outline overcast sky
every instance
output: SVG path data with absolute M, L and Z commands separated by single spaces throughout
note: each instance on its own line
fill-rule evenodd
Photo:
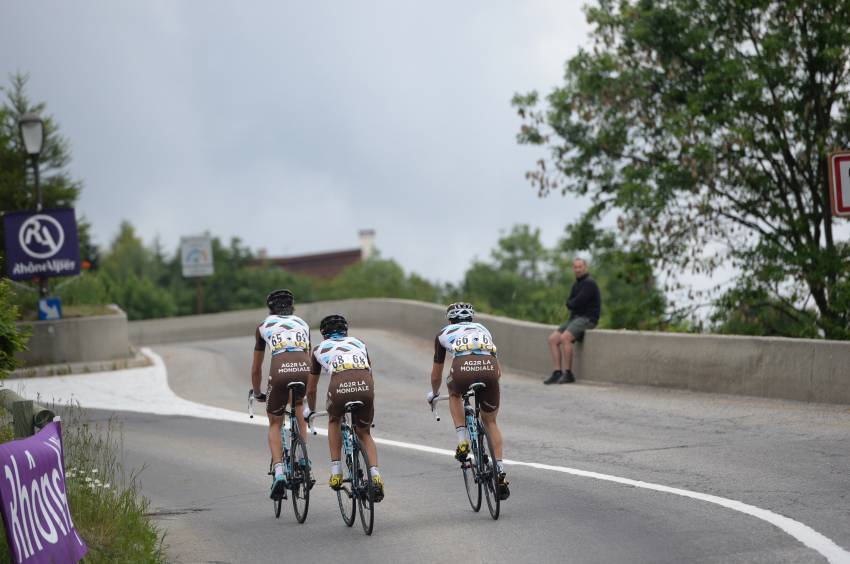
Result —
M 29 95 L 46 103 L 73 147 L 72 175 L 85 181 L 77 211 L 93 224 L 96 243 L 108 245 L 123 218 L 132 222 L 147 242 L 159 235 L 168 248 L 176 249 L 180 236 L 207 231 L 226 239 L 238 235 L 253 249 L 265 248 L 274 256 L 357 247 L 357 230 L 374 227 L 382 254 L 431 279 L 458 281 L 474 256 L 486 258 L 502 231 L 519 222 L 538 226 L 549 245 L 559 238 L 566 224 L 577 218 L 586 204 L 560 195 L 540 200 L 523 176 L 542 152 L 515 144 L 519 120 L 509 103 L 513 93 L 537 89 L 545 93 L 561 82 L 563 64 L 588 38 L 581 0 L 512 2 L 248 2 L 172 1 L 104 2 L 4 2 L 0 11 L 0 68 L 4 85 L 16 70 L 30 72 Z

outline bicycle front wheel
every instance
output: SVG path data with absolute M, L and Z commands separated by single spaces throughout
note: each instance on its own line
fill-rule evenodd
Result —
M 469 502 L 474 512 L 480 511 L 482 500 L 482 485 L 477 472 L 477 463 L 478 453 L 477 446 L 479 442 L 478 439 L 473 446 L 472 451 L 477 459 L 473 461 L 468 457 L 461 465 L 464 483 Z
M 359 506 L 360 520 L 364 531 L 367 535 L 371 535 L 374 523 L 374 489 L 370 462 L 367 455 L 358 440 L 355 446 L 355 455 L 357 459 L 355 475 L 356 477 L 356 484 L 353 489 L 356 493 L 357 502 Z
M 292 503 L 295 516 L 298 523 L 304 523 L 306 519 L 309 507 L 310 481 L 310 464 L 306 449 L 306 445 L 303 440 L 299 435 L 295 434 L 292 438 L 290 453 L 290 466 L 292 473 L 290 486 L 292 491 Z
M 344 483 L 342 487 L 336 491 L 340 512 L 344 522 L 349 528 L 354 524 L 356 509 L 356 503 L 354 495 L 352 495 L 353 473 L 353 467 L 352 458 L 346 454 L 346 464 L 349 481 L 348 485 Z
M 479 483 L 483 482 L 483 487 L 489 511 L 491 516 L 494 520 L 498 519 L 500 511 L 500 496 L 498 484 L 498 475 L 496 465 L 496 460 L 491 439 L 484 428 L 483 423 L 479 427 L 479 449 L 483 455 L 481 461 L 478 465 L 480 482 Z

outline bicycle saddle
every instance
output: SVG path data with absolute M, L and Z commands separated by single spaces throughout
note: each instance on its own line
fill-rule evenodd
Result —
M 351 402 L 346 402 L 345 407 L 345 412 L 353 412 L 365 406 L 364 402 L 360 401 L 349 401 Z
M 293 390 L 297 388 L 303 388 L 307 386 L 302 382 L 295 381 L 297 382 L 290 382 L 287 387 L 291 390 Z

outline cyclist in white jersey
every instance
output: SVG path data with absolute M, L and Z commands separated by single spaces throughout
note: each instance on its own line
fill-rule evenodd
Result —
M 458 439 L 456 458 L 463 462 L 470 454 L 470 444 L 461 397 L 474 382 L 483 382 L 487 386 L 475 392 L 481 411 L 481 417 L 493 445 L 496 461 L 501 500 L 508 499 L 510 492 L 503 464 L 503 443 L 501 433 L 496 422 L 500 398 L 499 382 L 500 369 L 497 357 L 497 348 L 489 331 L 483 324 L 473 322 L 474 310 L 470 303 L 453 303 L 448 307 L 446 316 L 450 323 L 439 331 L 435 339 L 435 352 L 431 376 L 431 389 L 426 398 L 429 404 L 439 395 L 446 353 L 451 352 L 453 359 L 449 375 L 446 380 L 449 396 L 450 411 L 456 428 Z
M 294 295 L 288 290 L 278 290 L 269 294 L 266 302 L 270 313 L 255 330 L 255 342 L 251 375 L 253 397 L 260 402 L 267 401 L 267 412 L 269 420 L 268 441 L 274 467 L 274 479 L 270 495 L 271 499 L 279 499 L 285 494 L 285 475 L 283 469 L 283 450 L 281 430 L 284 420 L 284 411 L 288 403 L 293 405 L 303 438 L 307 437 L 306 426 L 301 409 L 297 409 L 303 402 L 309 375 L 310 328 L 304 320 L 294 314 Z M 260 391 L 262 366 L 266 345 L 271 351 L 270 370 L 266 395 Z M 302 382 L 306 387 L 299 393 L 290 393 L 288 386 L 291 382 Z
M 374 415 L 374 386 L 369 355 L 365 344 L 357 338 L 348 336 L 348 323 L 342 315 L 330 315 L 321 320 L 320 331 L 324 339 L 313 351 L 312 362 L 307 390 L 308 405 L 304 409 L 304 417 L 309 418 L 311 412 L 315 410 L 318 379 L 323 369 L 331 376 L 327 394 L 326 409 L 329 417 L 328 428 L 328 437 L 331 460 L 331 476 L 328 485 L 333 489 L 339 489 L 343 483 L 340 459 L 342 444 L 341 421 L 345 414 L 345 404 L 354 401 L 362 401 L 364 406 L 352 414 L 352 423 L 370 463 L 375 492 L 373 501 L 378 502 L 384 498 L 384 485 L 378 467 L 377 450 L 370 431 Z

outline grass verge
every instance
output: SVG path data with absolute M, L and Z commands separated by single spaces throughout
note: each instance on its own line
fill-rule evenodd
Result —
M 121 462 L 122 446 L 120 425 L 112 419 L 105 423 L 92 424 L 79 406 L 57 408 L 62 414 L 62 430 L 66 470 L 66 492 L 76 528 L 89 547 L 89 552 L 83 562 L 102 564 L 118 562 L 159 564 L 165 562 L 163 535 L 146 516 L 149 502 L 139 491 L 137 483 L 138 470 L 127 472 Z M 11 416 L 0 407 L 0 443 L 12 438 Z M 11 562 L 7 542 L 0 544 L 0 562 Z

